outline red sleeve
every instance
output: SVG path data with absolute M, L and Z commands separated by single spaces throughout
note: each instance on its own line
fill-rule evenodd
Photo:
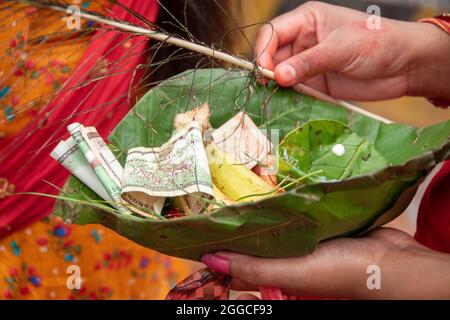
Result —
M 432 249 L 450 254 L 450 161 L 446 161 L 441 169 L 432 180 L 425 192 L 419 208 L 417 224 L 417 230 L 415 236 L 416 240 L 422 244 Z

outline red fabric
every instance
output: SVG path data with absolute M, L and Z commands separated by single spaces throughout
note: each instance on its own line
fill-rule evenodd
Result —
M 450 253 L 450 170 L 450 162 L 446 161 L 438 173 L 433 179 L 429 185 L 424 195 L 421 203 L 419 209 L 417 224 L 417 231 L 415 237 L 417 241 L 430 248 L 441 252 Z M 434 18 L 430 18 L 419 20 L 422 22 L 431 23 L 441 28 L 445 31 L 450 34 L 450 14 L 445 14 Z M 436 105 L 442 107 L 446 107 L 450 106 L 450 101 L 445 101 L 437 99 L 431 101 Z
M 228 300 L 231 281 L 231 277 L 224 274 L 214 272 L 207 268 L 203 268 L 188 277 L 180 282 L 173 288 L 170 290 L 165 299 L 168 300 Z
M 450 161 L 446 161 L 441 169 L 432 180 L 424 194 L 419 210 L 417 224 L 417 231 L 415 235 L 416 240 L 428 247 L 435 250 L 446 253 L 450 253 Z
M 40 112 L 39 116 L 20 135 L 0 141 L 0 176 L 8 179 L 10 183 L 16 185 L 16 192 L 37 192 L 56 195 L 59 191 L 44 181 L 48 181 L 61 188 L 68 177 L 68 172 L 48 155 L 59 141 L 68 137 L 66 126 L 75 121 L 80 122 L 87 126 L 96 126 L 101 136 L 106 137 L 131 108 L 127 93 L 142 75 L 136 67 L 144 62 L 148 46 L 147 37 L 132 37 L 124 33 L 99 30 L 93 36 L 88 48 L 77 69 L 66 83 L 63 91 Z M 17 195 L 0 199 L 0 238 L 50 214 L 55 200 L 39 196 Z M 159 7 L 157 0 L 122 0 L 121 3 L 137 12 L 151 21 L 155 22 Z M 111 11 L 111 17 L 142 25 L 140 21 L 120 7 L 115 5 Z M 92 69 L 100 69 L 106 65 L 111 76 L 90 82 L 83 86 L 76 88 L 83 81 L 92 77 Z

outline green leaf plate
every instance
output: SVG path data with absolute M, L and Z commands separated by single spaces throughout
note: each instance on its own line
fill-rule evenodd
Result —
M 226 250 L 266 257 L 283 257 L 303 255 L 312 252 L 319 242 L 330 238 L 360 234 L 390 221 L 402 213 L 409 204 L 423 178 L 439 163 L 450 157 L 450 121 L 420 129 L 398 124 L 384 124 L 361 115 L 350 113 L 340 107 L 305 96 L 288 89 L 282 89 L 273 84 L 265 87 L 259 86 L 248 73 L 218 69 L 189 70 L 168 80 L 149 91 L 134 107 L 109 136 L 109 141 L 123 164 L 128 149 L 140 146 L 158 146 L 169 139 L 173 130 L 173 117 L 178 114 L 208 101 L 212 112 L 211 119 L 212 126 L 217 128 L 241 110 L 246 110 L 257 125 L 265 129 L 276 129 L 281 138 L 294 129 L 312 120 L 327 120 L 343 124 L 350 130 L 337 130 L 336 139 L 350 139 L 353 132 L 365 144 L 364 151 L 377 153 L 351 174 L 341 171 L 329 173 L 333 178 L 337 173 L 343 180 L 309 184 L 255 203 L 241 204 L 221 208 L 209 214 L 162 221 L 119 214 L 113 211 L 83 204 L 84 201 L 100 200 L 91 190 L 74 177 L 70 178 L 64 189 L 64 195 L 76 201 L 58 201 L 54 211 L 69 222 L 80 224 L 102 224 L 122 235 L 144 246 L 169 255 L 197 260 L 205 253 Z M 327 166 L 321 167 L 328 172 Z

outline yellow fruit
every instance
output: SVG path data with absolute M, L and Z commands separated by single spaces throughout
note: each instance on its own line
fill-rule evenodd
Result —
M 226 205 L 231 205 L 233 202 L 230 198 L 223 193 L 214 183 L 213 185 L 214 197 L 215 201 L 220 202 Z M 214 208 L 219 207 L 218 205 L 214 205 Z
M 233 164 L 227 161 L 227 155 L 216 147 L 212 142 L 206 147 L 206 151 L 208 158 L 209 167 L 213 183 L 219 190 L 233 201 L 236 202 L 245 202 L 258 200 L 272 196 L 277 190 L 268 184 L 252 171 L 241 164 Z

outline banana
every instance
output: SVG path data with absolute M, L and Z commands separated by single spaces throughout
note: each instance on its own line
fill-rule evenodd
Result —
M 233 201 L 227 196 L 213 183 L 213 185 L 214 197 L 215 201 L 223 203 L 225 205 L 229 205 L 233 204 Z M 217 205 L 212 206 L 215 208 L 220 207 Z
M 206 147 L 206 151 L 208 159 L 209 167 L 213 183 L 222 193 L 235 202 L 242 202 L 255 201 L 269 197 L 277 191 L 244 165 L 240 164 L 232 164 L 228 159 L 227 155 L 222 151 L 213 143 L 209 143 Z

